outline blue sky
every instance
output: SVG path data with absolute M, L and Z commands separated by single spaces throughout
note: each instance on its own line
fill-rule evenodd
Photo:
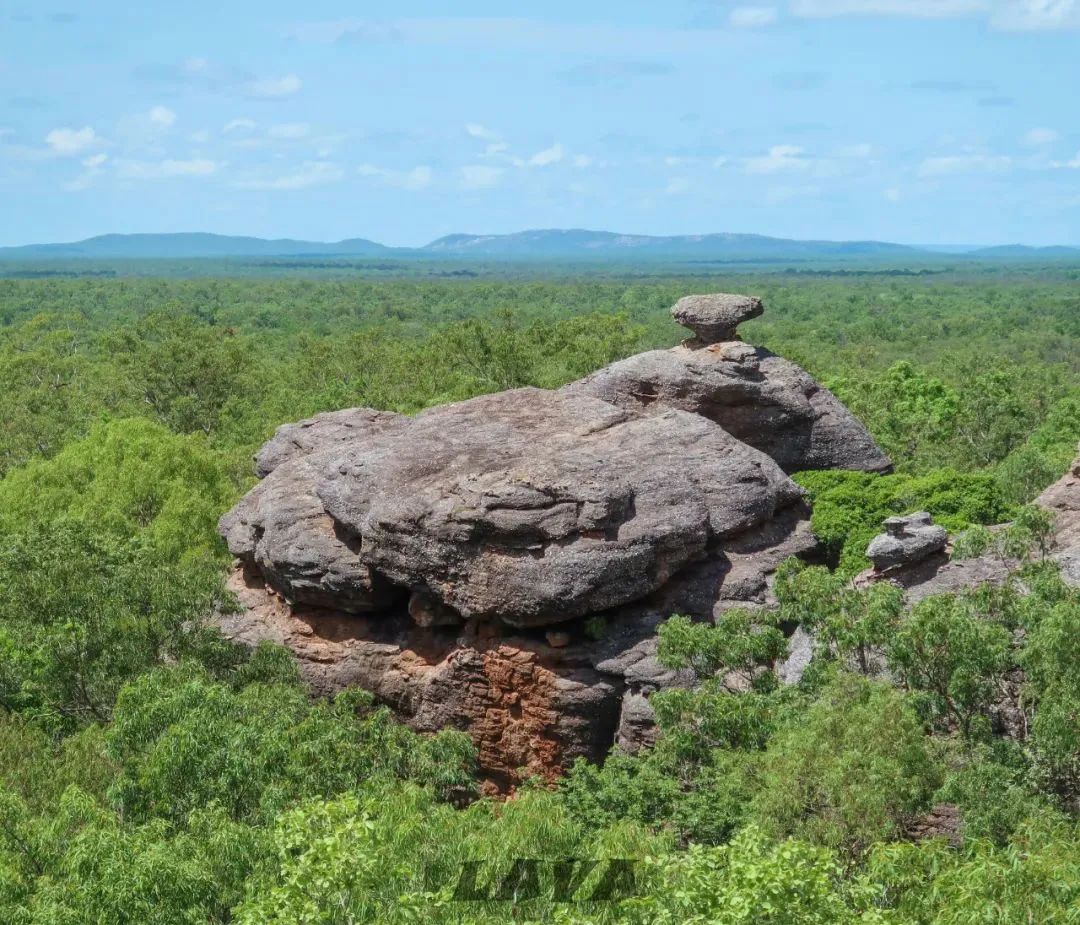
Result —
M 658 234 L 728 231 L 833 239 L 874 238 L 914 243 L 1080 243 L 1080 0 L 726 0 L 487 2 L 263 2 L 190 0 L 180 3 L 0 1 L 0 245 L 76 239 L 104 232 L 195 230 L 327 240 L 366 236 L 389 244 L 418 245 L 449 232 L 497 233 L 539 227 L 581 227 Z

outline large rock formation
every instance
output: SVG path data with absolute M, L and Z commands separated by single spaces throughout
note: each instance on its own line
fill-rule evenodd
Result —
M 551 776 L 576 756 L 600 757 L 615 740 L 631 748 L 650 740 L 649 692 L 690 681 L 656 662 L 655 626 L 676 611 L 706 620 L 725 606 L 769 604 L 771 576 L 784 558 L 813 550 L 804 495 L 784 472 L 825 466 L 885 470 L 890 462 L 837 399 L 794 365 L 734 339 L 737 321 L 761 313 L 760 301 L 734 295 L 682 300 L 674 311 L 697 335 L 682 346 L 632 357 L 560 390 L 519 389 L 432 409 L 412 418 L 362 408 L 336 412 L 280 428 L 255 459 L 261 481 L 220 523 L 239 566 L 232 582 L 242 609 L 221 619 L 228 635 L 252 643 L 265 638 L 289 645 L 314 689 L 325 694 L 354 683 L 372 690 L 418 729 L 465 728 L 478 744 L 482 768 L 497 787 L 513 786 L 521 768 Z

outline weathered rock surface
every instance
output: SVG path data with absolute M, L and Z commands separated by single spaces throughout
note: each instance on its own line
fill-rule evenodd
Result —
M 521 389 L 436 408 L 414 418 L 407 427 L 354 427 L 355 436 L 343 445 L 335 434 L 329 445 L 281 462 L 221 523 L 230 550 L 294 599 L 318 605 L 336 593 L 355 611 L 386 606 L 389 586 L 428 596 L 466 618 L 495 618 L 515 626 L 549 625 L 645 598 L 686 565 L 704 557 L 709 546 L 752 529 L 801 498 L 801 492 L 772 461 L 702 417 L 675 410 L 648 416 L 581 395 Z
M 618 363 L 562 390 L 520 389 L 427 410 L 413 418 L 359 408 L 333 412 L 280 428 L 255 459 L 261 481 L 221 522 L 221 531 L 240 564 L 231 581 L 243 608 L 220 618 L 226 634 L 247 644 L 270 638 L 292 649 L 312 690 L 326 694 L 354 684 L 367 688 L 420 731 L 455 728 L 468 730 L 479 748 L 481 766 L 497 788 L 512 787 L 524 769 L 550 777 L 579 755 L 599 759 L 615 741 L 632 750 L 650 742 L 654 732 L 650 693 L 691 683 L 691 675 L 664 668 L 657 659 L 656 625 L 677 611 L 706 621 L 729 606 L 771 606 L 773 573 L 785 558 L 813 552 L 808 506 L 785 470 L 841 466 L 881 471 L 890 463 L 847 410 L 797 366 L 733 339 L 738 322 L 761 312 L 758 300 L 724 295 L 683 300 L 675 313 L 699 335 L 693 346 L 722 336 L 726 342 L 649 353 Z
M 693 349 L 684 346 L 640 354 L 613 364 L 563 389 L 568 393 L 592 395 L 619 407 L 639 409 L 677 409 L 692 412 L 717 423 L 733 436 L 771 457 L 787 472 L 831 468 L 884 472 L 891 468 L 891 461 L 879 449 L 862 424 L 833 395 L 793 363 L 737 340 Z
M 903 566 L 912 565 L 944 550 L 948 542 L 948 532 L 943 528 L 933 524 L 931 516 L 927 511 L 887 518 L 884 523 L 885 533 L 876 536 L 867 547 L 866 554 L 877 571 Z

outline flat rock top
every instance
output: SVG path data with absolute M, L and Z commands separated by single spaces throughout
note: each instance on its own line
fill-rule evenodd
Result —
M 763 314 L 763 302 L 758 298 L 741 294 L 716 293 L 685 296 L 670 309 L 674 320 L 693 331 L 699 340 L 705 343 L 713 343 L 735 339 L 738 324 Z

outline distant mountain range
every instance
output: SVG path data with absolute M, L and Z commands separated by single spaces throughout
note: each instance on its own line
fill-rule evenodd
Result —
M 976 248 L 948 247 L 917 247 L 878 241 L 833 241 L 785 239 L 749 234 L 720 233 L 700 235 L 653 236 L 573 229 L 549 229 L 497 235 L 452 234 L 419 248 L 393 248 L 362 238 L 328 242 L 217 235 L 206 233 L 138 234 L 107 234 L 72 243 L 31 245 L 0 248 L 0 260 L 262 258 L 342 258 L 357 257 L 470 258 L 532 260 L 557 259 L 566 260 L 671 259 L 711 261 L 720 260 L 785 260 L 910 257 L 950 254 L 976 258 L 1013 258 L 1080 257 L 1080 247 L 1032 247 L 1021 245 Z

